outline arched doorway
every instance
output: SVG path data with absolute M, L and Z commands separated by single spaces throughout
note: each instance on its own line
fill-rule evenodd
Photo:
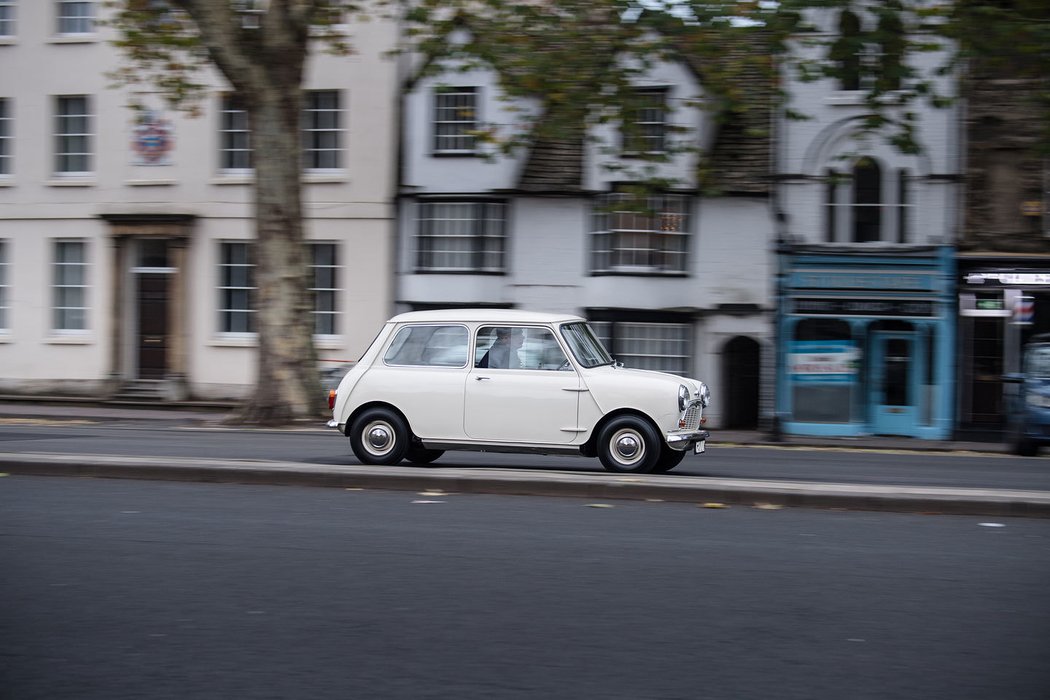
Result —
M 757 429 L 759 416 L 760 345 L 756 340 L 738 335 L 727 342 L 723 351 L 723 379 L 722 384 L 724 395 L 719 402 L 725 407 L 723 429 Z

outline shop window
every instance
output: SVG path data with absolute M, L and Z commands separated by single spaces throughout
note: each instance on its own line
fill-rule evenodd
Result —
M 795 327 L 788 355 L 787 367 L 791 384 L 792 408 L 792 420 L 800 422 L 825 423 L 849 423 L 854 417 L 853 399 L 859 376 L 860 355 L 849 324 L 837 319 L 810 318 L 801 320 Z

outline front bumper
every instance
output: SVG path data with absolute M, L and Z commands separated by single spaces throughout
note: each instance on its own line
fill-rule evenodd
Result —
M 332 420 L 327 421 L 326 426 L 329 428 L 335 428 L 340 430 L 340 432 L 343 432 L 342 425 L 338 423 L 335 419 L 330 419 Z
M 709 431 L 705 430 L 698 430 L 687 432 L 673 432 L 665 434 L 665 439 L 669 447 L 676 450 L 683 451 L 689 448 L 698 442 L 707 440 L 710 436 Z

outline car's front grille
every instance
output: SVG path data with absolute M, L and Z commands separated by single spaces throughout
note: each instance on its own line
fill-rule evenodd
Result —
M 682 420 L 683 424 L 682 429 L 689 430 L 699 430 L 702 410 L 699 405 L 695 405 L 688 408 L 682 416 Z

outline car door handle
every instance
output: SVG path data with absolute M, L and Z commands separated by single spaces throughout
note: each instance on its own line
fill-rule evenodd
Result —
M 475 377 L 476 381 L 483 381 L 491 379 L 489 378 L 491 377 L 483 376 L 477 376 Z

